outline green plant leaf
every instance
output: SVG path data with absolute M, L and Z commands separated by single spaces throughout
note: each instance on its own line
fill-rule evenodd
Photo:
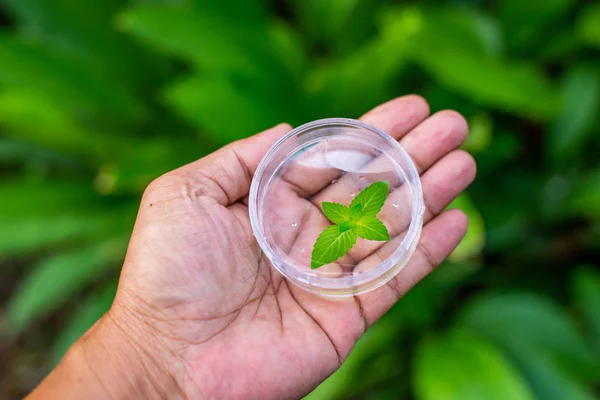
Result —
M 116 237 L 101 243 L 57 255 L 44 260 L 34 267 L 33 271 L 24 279 L 20 286 L 15 292 L 7 308 L 7 315 L 10 329 L 13 334 L 18 334 L 36 318 L 45 314 L 61 304 L 85 285 L 101 275 L 112 264 L 118 263 L 124 255 L 128 238 Z
M 462 193 L 447 207 L 450 209 L 454 208 L 462 210 L 467 215 L 469 222 L 467 231 L 464 237 L 449 257 L 449 260 L 457 263 L 472 259 L 480 255 L 485 245 L 486 241 L 484 221 L 479 211 L 467 193 Z
M 308 70 L 309 66 L 309 59 L 303 44 L 301 35 L 288 21 L 275 21 L 269 30 L 269 34 L 275 55 L 278 57 L 279 61 L 295 79 L 303 79 L 304 75 Z
M 549 154 L 553 160 L 558 160 L 569 162 L 581 149 L 594 134 L 594 120 L 599 111 L 600 103 L 600 72 L 597 65 L 576 65 L 565 74 L 562 90 L 562 106 L 559 114 L 552 126 L 549 133 Z
M 124 142 L 130 139 L 123 135 L 114 136 L 108 132 L 91 129 L 78 122 L 69 111 L 51 95 L 21 88 L 11 88 L 3 91 L 0 95 L 0 126 L 4 127 L 6 134 L 12 136 L 53 149 L 78 156 L 87 163 L 95 166 L 102 160 L 114 160 L 120 149 L 126 147 Z
M 388 193 L 389 187 L 388 183 L 385 181 L 380 181 L 372 184 L 367 187 L 356 196 L 352 201 L 349 208 L 351 208 L 356 205 L 361 205 L 361 211 L 363 215 L 376 216 L 384 205 Z
M 240 79 L 236 82 L 221 76 L 193 76 L 173 83 L 165 89 L 165 99 L 168 105 L 183 118 L 202 129 L 216 143 L 222 145 L 268 128 L 283 120 L 295 124 L 299 114 L 294 115 L 293 108 L 294 101 L 287 103 L 283 93 L 272 93 L 269 88 L 262 86 L 257 86 L 255 82 Z M 230 118 L 235 114 L 237 118 Z
M 489 114 L 485 112 L 480 112 L 469 119 L 468 123 L 469 129 L 469 135 L 461 147 L 463 149 L 473 154 L 480 153 L 487 148 L 492 140 L 493 129 L 492 120 Z
M 349 208 L 350 212 L 349 213 L 350 221 L 355 221 L 358 219 L 363 216 L 362 209 L 362 205 L 360 204 L 356 204 Z
M 28 37 L 73 54 L 77 54 L 80 58 L 79 62 L 101 70 L 104 75 L 112 76 L 127 84 L 146 85 L 156 82 L 158 68 L 165 64 L 157 57 L 153 58 L 139 47 L 133 44 L 130 38 L 113 29 L 113 20 L 115 13 L 127 2 L 123 0 L 107 0 L 93 3 L 74 0 L 3 0 L 7 8 L 16 17 L 18 26 L 22 32 L 26 32 Z M 144 64 L 144 68 L 138 67 Z
M 468 97 L 477 103 L 520 115 L 537 118 L 542 120 L 554 117 L 559 106 L 559 97 L 558 92 L 536 65 L 529 63 L 511 63 L 492 58 L 488 58 L 466 52 L 459 48 L 455 49 L 439 47 L 433 50 L 437 45 L 433 42 L 428 49 L 429 44 L 424 43 L 414 48 L 414 54 L 418 63 L 445 86 Z
M 525 345 L 515 354 L 511 353 L 515 363 L 520 370 L 523 376 L 528 382 L 537 399 L 550 400 L 597 400 L 597 396 L 592 393 L 594 391 L 587 388 L 573 376 L 572 372 L 563 370 L 546 355 L 531 347 Z
M 7 220 L 19 216 L 54 216 L 66 210 L 96 209 L 102 200 L 93 190 L 92 185 L 81 182 L 56 179 L 48 182 L 32 182 L 12 180 L 6 180 L 0 181 L 0 197 L 2 201 L 2 207 L 0 207 L 0 220 Z
M 589 324 L 596 333 L 598 344 L 600 344 L 600 274 L 597 267 L 585 266 L 576 271 L 573 278 L 573 290 L 576 303 L 579 308 L 583 313 L 589 322 Z
M 88 213 L 84 214 L 78 213 L 65 214 L 53 216 L 38 216 L 30 217 L 26 216 L 14 217 L 10 219 L 0 218 L 0 226 L 6 226 L 11 228 L 0 230 L 0 256 L 21 254 L 26 251 L 33 251 L 46 248 L 52 245 L 74 241 L 78 243 L 106 238 L 108 232 L 112 232 L 119 221 L 123 221 L 125 216 L 121 212 L 111 213 L 106 212 L 94 214 Z M 131 221 L 128 217 L 126 220 Z
M 600 209 L 597 204 L 600 204 L 600 168 L 597 169 L 589 173 L 585 176 L 580 176 L 571 193 L 567 200 L 568 212 L 578 215 L 590 216 L 591 218 L 600 219 Z
M 324 214 L 332 223 L 337 224 L 341 224 L 349 221 L 350 217 L 350 212 L 349 208 L 341 204 L 332 202 L 323 202 L 322 205 Z
M 311 103 L 315 108 L 315 112 L 317 116 L 340 114 L 357 116 L 372 107 L 396 94 L 391 88 L 393 79 L 400 75 L 408 63 L 408 53 L 413 21 L 405 21 L 399 28 L 376 37 L 347 56 L 322 65 L 318 65 L 309 71 L 307 81 L 310 89 Z M 391 47 L 394 51 L 390 52 Z
M 561 20 L 575 2 L 574 0 L 548 0 L 540 1 L 532 0 L 528 1 L 514 0 L 504 0 L 498 4 L 499 8 L 499 16 L 502 23 L 505 38 L 510 48 L 522 51 L 537 51 L 542 44 L 547 42 L 550 36 L 556 33 L 557 21 Z
M 580 14 L 580 18 L 577 24 L 577 33 L 583 42 L 600 50 L 600 5 L 596 3 L 589 3 L 587 7 L 583 8 Z
M 535 351 L 564 370 L 574 373 L 579 373 L 585 376 L 589 374 L 600 374 L 599 361 L 595 359 L 586 343 L 570 319 L 555 305 L 546 298 L 532 294 L 520 293 L 512 294 L 493 294 L 475 299 L 465 309 L 460 322 L 464 326 L 492 340 L 511 354 L 519 354 L 524 347 Z
M 311 263 L 311 268 L 314 269 L 326 264 L 328 264 L 343 256 L 356 243 L 357 237 L 355 233 L 351 230 L 342 231 L 339 225 L 331 225 L 324 230 L 318 237 L 315 243 L 312 254 Z
M 250 73 L 258 79 L 268 79 L 269 75 L 280 72 L 276 58 L 265 44 L 269 44 L 268 23 L 264 2 L 253 0 L 235 0 L 226 3 L 211 1 L 188 1 L 177 4 L 140 4 L 132 6 L 121 13 L 118 22 L 123 29 L 136 35 L 155 49 L 173 54 L 190 61 L 204 70 L 221 72 L 226 71 L 234 71 Z
M 468 97 L 471 102 L 492 107 L 530 118 L 534 117 L 542 120 L 553 118 L 559 106 L 559 93 L 540 67 L 529 60 L 518 63 L 485 53 L 487 46 L 483 46 L 484 38 L 470 37 L 478 33 L 477 24 L 459 29 L 447 29 L 446 26 L 457 26 L 461 23 L 473 24 L 473 18 L 449 18 L 442 15 L 431 17 L 430 12 L 413 7 L 404 9 L 400 12 L 391 13 L 385 20 L 384 29 L 388 31 L 408 32 L 405 26 L 408 19 L 412 20 L 412 35 L 403 37 L 410 44 L 409 57 L 435 78 L 446 88 Z M 483 44 L 478 46 L 474 45 L 478 41 Z M 467 40 L 470 44 L 465 46 Z
M 352 229 L 350 222 L 344 222 L 340 224 L 339 225 L 340 232 L 344 232 Z
M 28 42 L 22 39 L 0 34 L 0 47 L 2 51 L 2 63 L 0 63 L 0 84 L 9 88 L 22 88 L 51 96 L 56 103 L 64 105 L 74 112 L 83 114 L 88 117 L 102 115 L 121 121 L 136 122 L 143 120 L 146 115 L 145 105 L 131 93 L 116 82 L 107 81 L 105 77 L 77 62 L 77 58 L 39 45 Z
M 291 0 L 300 23 L 310 38 L 322 45 L 330 48 L 332 52 L 337 53 L 343 52 L 356 46 L 369 36 L 374 27 L 378 9 L 385 0 L 331 0 L 327 1 L 313 0 Z
M 78 339 L 101 317 L 108 311 L 114 299 L 117 288 L 117 281 L 114 281 L 90 294 L 83 301 L 70 316 L 53 343 L 51 349 L 51 358 L 52 366 L 56 366 L 72 344 Z
M 490 400 L 535 400 L 527 384 L 516 369 L 499 349 L 481 337 L 465 331 L 455 331 L 444 337 L 426 339 L 418 346 L 415 362 L 415 391 L 419 400 L 445 400 L 450 399 L 473 400 L 485 399 Z
M 366 215 L 357 220 L 353 225 L 352 229 L 359 237 L 370 240 L 383 241 L 390 240 L 390 237 L 386 227 L 385 226 L 382 221 L 375 217 Z
M 368 362 L 379 355 L 389 354 L 404 326 L 402 323 L 392 318 L 388 314 L 379 320 L 361 336 L 353 348 L 350 354 L 337 371 L 336 371 L 307 396 L 303 400 L 331 400 L 346 399 L 355 394 L 356 386 L 362 384 L 364 376 L 361 373 L 365 366 L 371 364 Z M 402 360 L 395 359 L 395 366 L 402 362 Z

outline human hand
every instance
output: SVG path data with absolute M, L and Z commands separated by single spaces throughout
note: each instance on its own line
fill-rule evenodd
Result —
M 95 381 L 107 397 L 156 397 L 252 399 L 298 398 L 308 393 L 340 366 L 359 337 L 403 295 L 447 257 L 463 237 L 467 226 L 466 216 L 459 210 L 441 211 L 475 179 L 475 165 L 471 156 L 457 149 L 468 134 L 465 119 L 455 112 L 443 111 L 430 116 L 427 103 L 419 96 L 404 96 L 377 107 L 360 119 L 384 130 L 397 139 L 412 157 L 421 175 L 425 204 L 424 227 L 417 250 L 407 266 L 386 285 L 372 292 L 346 300 L 331 300 L 314 295 L 288 283 L 263 256 L 251 230 L 246 202 L 252 176 L 261 158 L 273 143 L 292 128 L 287 125 L 280 125 L 250 138 L 234 143 L 204 158 L 166 174 L 153 182 L 144 194 L 124 265 L 117 295 L 111 310 L 76 344 L 64 361 L 62 376 L 80 361 L 85 361 L 89 379 Z M 114 385 L 117 376 L 126 377 L 129 383 Z

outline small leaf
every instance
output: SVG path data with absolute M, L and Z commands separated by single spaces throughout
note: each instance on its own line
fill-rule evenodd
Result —
M 374 240 L 381 241 L 390 240 L 389 234 L 385 226 L 382 221 L 375 217 L 371 216 L 362 216 L 359 220 L 355 222 L 353 230 L 359 237 L 370 240 Z
M 350 205 L 351 208 L 357 204 L 361 204 L 363 216 L 364 215 L 376 216 L 383 206 L 388 193 L 389 186 L 387 182 L 383 181 L 376 182 L 367 187 L 353 199 Z
M 339 225 L 340 232 L 345 232 L 352 229 L 352 224 L 351 226 L 350 222 L 344 222 L 340 224 Z
M 328 219 L 333 223 L 337 224 L 341 224 L 349 220 L 349 212 L 350 212 L 349 208 L 341 204 L 330 202 L 323 202 L 322 204 L 323 208 L 323 212 Z
M 342 231 L 340 226 L 336 225 L 331 225 L 322 232 L 317 239 L 312 253 L 311 268 L 314 269 L 326 264 L 333 262 L 342 256 L 355 244 L 357 237 L 355 233 L 352 230 Z
M 349 215 L 350 219 L 351 222 L 356 220 L 363 216 L 362 208 L 361 204 L 355 204 L 354 206 L 350 207 L 350 211 Z

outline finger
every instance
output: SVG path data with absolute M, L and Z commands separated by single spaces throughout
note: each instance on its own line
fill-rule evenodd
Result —
M 425 208 L 423 220 L 425 224 L 442 211 L 462 192 L 473 182 L 476 174 L 476 165 L 472 156 L 461 150 L 455 150 L 447 155 L 425 172 L 421 179 L 422 183 Z M 389 194 L 382 211 L 377 215 L 384 223 L 392 240 L 386 242 L 364 241 L 361 246 L 357 246 L 350 251 L 349 255 L 358 262 L 355 272 L 366 271 L 379 264 L 391 255 L 400 244 L 410 223 L 411 215 L 411 208 L 402 206 L 409 203 L 409 189 L 404 185 Z
M 463 116 L 454 111 L 446 110 L 439 112 L 428 118 L 401 139 L 400 143 L 412 158 L 420 175 L 442 157 L 462 144 L 467 137 L 468 126 Z M 346 175 L 334 185 L 329 186 L 314 197 L 313 202 L 319 204 L 324 201 L 340 202 L 345 203 L 352 194 L 360 192 L 369 183 Z M 389 164 L 387 157 L 380 157 L 365 167 L 365 171 L 384 169 L 385 164 Z M 393 176 L 384 177 L 379 173 L 378 180 L 386 179 L 392 189 L 403 184 Z M 377 164 L 382 164 L 380 169 Z
M 398 140 L 424 120 L 429 114 L 429 107 L 427 103 L 422 97 L 415 95 L 406 95 L 387 102 L 366 113 L 360 120 L 381 129 Z M 330 165 L 324 157 L 322 145 L 317 145 L 312 148 L 306 150 L 297 161 L 297 167 L 290 169 L 283 174 L 281 178 L 289 183 L 291 187 L 303 197 L 309 197 L 322 190 L 326 187 L 335 179 L 341 175 L 341 170 Z M 373 159 L 366 154 L 363 163 L 368 163 Z
M 213 198 L 220 204 L 224 206 L 231 204 L 248 194 L 253 174 L 263 156 L 276 141 L 293 128 L 288 124 L 280 124 L 272 128 L 251 137 L 234 142 L 203 158 L 172 171 L 164 176 L 178 181 L 183 190 L 189 192 L 195 196 L 207 196 Z
M 419 172 L 427 171 L 422 178 L 423 193 L 426 206 L 425 222 L 441 211 L 459 194 L 472 183 L 476 171 L 475 162 L 469 154 L 462 151 L 453 151 L 466 139 L 468 127 L 463 117 L 454 111 L 442 111 L 431 116 L 403 138 L 406 147 L 417 164 Z M 354 246 L 340 262 L 344 265 L 355 265 L 354 272 L 366 271 L 377 265 L 394 251 L 403 238 L 403 234 L 410 222 L 411 214 L 409 189 L 403 185 L 391 190 L 382 211 L 377 215 L 385 224 L 392 239 L 390 242 L 360 240 L 360 245 Z M 330 201 L 347 204 L 353 194 L 359 193 L 364 187 L 365 183 L 349 177 L 345 177 L 335 184 L 322 191 L 311 200 L 318 210 L 323 201 Z M 305 231 L 297 238 L 307 243 L 316 239 L 315 232 Z M 376 255 L 366 260 L 369 255 L 376 251 Z
M 418 126 L 399 142 L 411 157 L 417 168 L 420 175 L 437 162 L 442 157 L 449 152 L 457 148 L 463 143 L 467 136 L 468 132 L 468 125 L 464 117 L 458 112 L 451 110 L 444 110 L 434 114 Z
M 359 239 L 359 243 L 350 250 L 348 254 L 330 266 L 337 272 L 354 272 L 355 274 L 367 271 L 375 267 L 391 256 L 404 239 L 411 217 L 410 208 L 395 208 L 394 204 L 407 204 L 408 200 L 407 195 L 408 189 L 405 185 L 391 192 L 379 216 L 385 223 L 392 239 L 386 242 L 371 241 Z M 422 177 L 424 204 L 425 202 L 424 224 L 428 222 L 450 204 L 450 202 L 469 186 L 475 178 L 476 170 L 475 162 L 472 156 L 461 150 L 456 150 L 446 156 L 427 171 Z M 293 245 L 289 250 L 288 255 L 303 265 L 310 266 L 310 252 L 317 235 L 330 224 L 316 207 L 311 207 L 308 202 L 304 202 L 309 210 L 300 222 L 300 226 L 291 241 Z M 291 222 L 287 221 L 276 226 L 282 227 Z M 329 270 L 323 270 L 323 276 L 327 276 Z M 317 273 L 322 272 L 318 268 Z
M 359 118 L 363 122 L 370 124 L 384 131 L 397 140 L 401 138 L 412 129 L 424 120 L 429 115 L 430 111 L 429 105 L 423 97 L 411 94 L 393 99 L 374 108 Z
M 379 318 L 399 299 L 403 296 L 417 283 L 436 268 L 443 260 L 447 258 L 460 242 L 465 235 L 468 223 L 466 215 L 462 211 L 454 209 L 445 212 L 435 218 L 424 227 L 418 246 L 409 263 L 395 277 L 382 287 L 358 297 L 362 304 L 367 323 L 371 325 Z

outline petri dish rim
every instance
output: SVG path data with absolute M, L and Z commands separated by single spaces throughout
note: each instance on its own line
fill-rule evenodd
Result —
M 361 121 L 345 118 L 328 118 L 310 122 L 293 129 L 277 141 L 268 151 L 259 164 L 252 179 L 249 197 L 249 215 L 253 233 L 260 247 L 272 264 L 282 275 L 293 283 L 311 292 L 330 297 L 348 297 L 361 294 L 375 289 L 385 284 L 397 274 L 408 262 L 415 250 L 421 233 L 424 209 L 422 189 L 420 178 L 415 165 L 411 158 L 398 142 L 384 131 Z M 267 241 L 264 232 L 260 218 L 259 195 L 259 189 L 266 179 L 265 187 L 269 187 L 272 176 L 265 176 L 265 171 L 283 146 L 292 139 L 314 130 L 328 127 L 345 127 L 370 131 L 386 141 L 401 157 L 403 166 L 402 171 L 406 177 L 404 184 L 410 188 L 411 218 L 405 237 L 394 252 L 381 263 L 370 270 L 357 275 L 348 275 L 336 278 L 319 276 L 312 272 L 303 271 L 287 263 Z M 272 171 L 276 172 L 290 155 L 298 150 L 294 147 Z

